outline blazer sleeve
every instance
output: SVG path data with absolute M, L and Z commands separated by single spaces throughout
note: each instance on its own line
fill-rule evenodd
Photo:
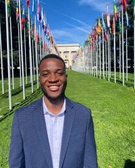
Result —
M 17 112 L 20 112 L 18 111 L 16 111 L 14 115 L 12 126 L 11 137 L 10 147 L 9 156 L 9 167 L 12 168 L 25 168 L 25 162 L 23 148 L 23 143 L 22 138 L 19 127 L 18 114 Z
M 84 164 L 83 168 L 98 168 L 97 158 L 96 149 L 96 145 L 94 135 L 94 129 L 93 120 L 91 115 L 91 111 L 89 113 L 87 128 L 86 135 L 85 152 L 84 157 Z

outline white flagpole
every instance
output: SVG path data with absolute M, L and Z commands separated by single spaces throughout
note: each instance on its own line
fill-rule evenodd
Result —
M 25 59 L 25 72 L 26 84 L 28 83 L 27 78 L 27 62 L 26 49 L 26 30 L 24 25 L 24 45 Z
M 101 78 L 101 43 L 99 38 L 99 63 L 100 75 L 100 80 Z
M 126 81 L 128 81 L 128 49 L 127 36 L 128 32 L 127 31 L 127 27 L 126 29 Z
M 21 19 L 21 5 L 20 0 L 19 1 L 19 16 L 20 30 L 20 37 L 21 51 L 21 63 L 22 77 L 22 83 L 23 95 L 23 99 L 25 99 L 25 89 L 24 76 L 24 64 L 23 51 L 23 47 L 22 36 L 22 32 Z
M 18 22 L 18 45 L 19 59 L 19 69 L 20 83 L 20 88 L 22 85 L 22 75 L 21 68 L 22 70 L 21 65 L 21 56 L 20 51 L 21 53 L 20 44 L 20 26 Z
M 115 18 L 113 16 L 114 29 L 114 83 L 116 83 L 116 40 L 115 35 L 116 37 L 115 24 Z
M 121 32 L 119 35 L 119 79 L 121 79 Z
M 122 83 L 124 87 L 124 31 L 123 28 L 124 30 L 123 25 L 124 27 L 123 20 L 123 5 L 122 8 Z
M 1 62 L 1 72 L 2 86 L 2 94 L 4 94 L 4 75 L 3 62 L 2 49 L 2 42 L 1 29 L 1 16 L 0 19 L 0 48 Z
M 8 90 L 9 104 L 9 109 L 11 110 L 12 109 L 12 105 L 11 92 L 11 82 L 10 67 L 10 55 L 9 40 L 9 31 L 8 26 L 9 28 L 8 23 L 8 17 L 7 4 L 7 0 L 5 0 L 5 9 L 6 13 L 5 11 L 6 17 L 6 33 L 7 37 L 6 35 L 7 41 L 7 64 L 8 68 L 7 66 L 8 70 Z
M 134 20 L 134 90 L 135 88 L 135 0 L 134 1 L 134 18 L 133 16 Z
M 97 38 L 97 34 L 96 36 L 96 77 L 98 77 L 98 49 Z
M 39 81 L 38 68 L 38 59 L 37 48 L 36 35 L 36 30 L 37 32 L 36 28 L 37 30 L 36 25 L 36 15 L 34 16 L 35 18 L 34 17 L 35 23 L 35 29 L 34 34 L 35 32 L 35 50 L 36 64 L 36 74 L 37 86 L 37 90 L 39 87 Z
M 111 67 L 110 63 L 111 59 L 110 52 L 110 34 L 108 34 L 108 81 L 110 81 L 111 72 L 109 71 L 111 71 Z
M 31 41 L 30 28 L 30 9 L 28 6 L 28 16 L 29 30 L 29 55 L 30 69 L 30 75 L 31 89 L 32 94 L 33 92 L 33 79 L 32 66 L 32 61 L 31 48 Z
M 14 70 L 13 57 L 13 49 L 12 36 L 12 26 L 11 15 L 10 18 L 10 37 L 11 51 L 11 62 L 12 76 L 12 89 L 14 89 Z
M 102 63 L 103 75 L 103 80 L 105 78 L 104 71 L 104 29 L 102 29 Z

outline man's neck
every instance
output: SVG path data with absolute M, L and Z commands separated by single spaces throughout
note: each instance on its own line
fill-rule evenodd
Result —
M 56 100 L 51 100 L 47 99 L 44 95 L 44 101 L 48 109 L 52 114 L 56 116 L 61 110 L 64 102 L 64 97 Z

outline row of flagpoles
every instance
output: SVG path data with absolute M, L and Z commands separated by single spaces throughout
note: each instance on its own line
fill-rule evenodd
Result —
M 27 70 L 30 69 L 30 76 L 31 92 L 32 94 L 34 90 L 33 86 L 35 75 L 36 77 L 37 88 L 39 88 L 38 75 L 38 64 L 40 60 L 45 54 L 50 53 L 57 53 L 59 56 L 59 52 L 58 50 L 54 39 L 48 23 L 46 17 L 43 7 L 41 9 L 41 6 L 39 0 L 32 0 L 32 4 L 31 6 L 30 0 L 26 0 L 27 8 L 28 9 L 22 8 L 21 0 L 17 0 L 16 3 L 16 22 L 18 30 L 18 45 L 19 59 L 20 87 L 22 87 L 23 99 L 27 98 L 26 97 L 25 91 L 25 86 L 28 82 L 27 77 L 28 73 Z M 7 52 L 7 58 L 8 80 L 8 88 L 9 106 L 10 111 L 12 108 L 12 91 L 14 88 L 14 64 L 13 51 L 12 30 L 11 9 L 11 4 L 10 0 L 5 0 L 5 6 L 6 26 L 6 30 Z M 0 45 L 1 67 L 1 71 L 2 89 L 2 93 L 3 95 L 5 91 L 4 86 L 4 74 L 2 50 L 2 42 L 1 23 L 1 19 L 0 21 Z M 26 49 L 28 47 L 29 53 L 29 66 L 28 68 L 27 62 L 28 54 L 27 56 Z M 27 46 L 26 43 L 26 37 L 28 36 L 29 45 Z M 26 9 L 27 11 L 27 17 L 25 14 Z
M 127 4 L 126 0 L 119 0 L 119 6 L 121 3 L 122 9 L 121 7 L 121 11 L 118 12 L 115 0 L 114 0 L 113 5 L 114 12 L 112 18 L 112 20 L 108 10 L 108 4 L 107 7 L 106 12 L 106 16 L 105 18 L 102 12 L 102 17 L 98 19 L 96 24 L 92 29 L 90 33 L 84 43 L 84 53 L 82 53 L 80 58 L 79 56 L 78 58 L 78 52 L 75 56 L 73 60 L 73 70 L 77 69 L 80 71 L 82 69 L 86 71 L 89 69 L 93 75 L 95 71 L 95 73 L 97 77 L 99 76 L 104 78 L 108 75 L 108 81 L 110 81 L 111 75 L 111 58 L 113 57 L 113 64 L 114 73 L 113 71 L 114 77 L 114 83 L 116 83 L 116 49 L 119 48 L 119 76 L 120 80 L 122 77 L 122 84 L 124 87 L 125 81 L 125 75 L 124 70 L 126 66 L 126 80 L 128 80 L 128 52 L 127 31 L 129 26 L 129 22 L 127 10 Z M 133 10 L 134 15 L 133 20 L 134 18 L 134 65 L 135 63 L 135 0 L 133 0 L 134 6 L 134 12 Z M 110 47 L 111 39 L 113 39 L 113 56 L 111 56 L 111 51 L 110 53 L 111 45 Z M 116 37 L 118 37 L 119 44 L 117 47 L 116 44 Z M 134 89 L 135 87 L 135 65 L 134 67 Z M 116 22 L 118 25 L 118 33 L 116 33 Z M 124 40 L 125 41 L 125 45 L 126 47 L 124 52 Z M 124 20 L 124 13 L 125 15 L 126 20 Z M 126 54 L 126 58 L 124 58 L 124 54 Z M 126 25 L 126 27 L 124 30 L 124 25 Z M 83 56 L 85 57 L 83 59 L 82 56 Z M 126 62 L 126 65 L 123 64 Z M 105 20 L 106 18 L 106 22 L 105 24 Z M 124 39 L 124 35 L 125 33 L 125 37 Z

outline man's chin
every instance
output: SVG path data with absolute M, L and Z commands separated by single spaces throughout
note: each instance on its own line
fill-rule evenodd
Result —
M 44 96 L 50 101 L 54 101 L 52 102 L 57 101 L 64 98 L 64 94 L 60 95 L 55 95 L 51 96 L 53 95 L 48 95 L 44 94 Z

